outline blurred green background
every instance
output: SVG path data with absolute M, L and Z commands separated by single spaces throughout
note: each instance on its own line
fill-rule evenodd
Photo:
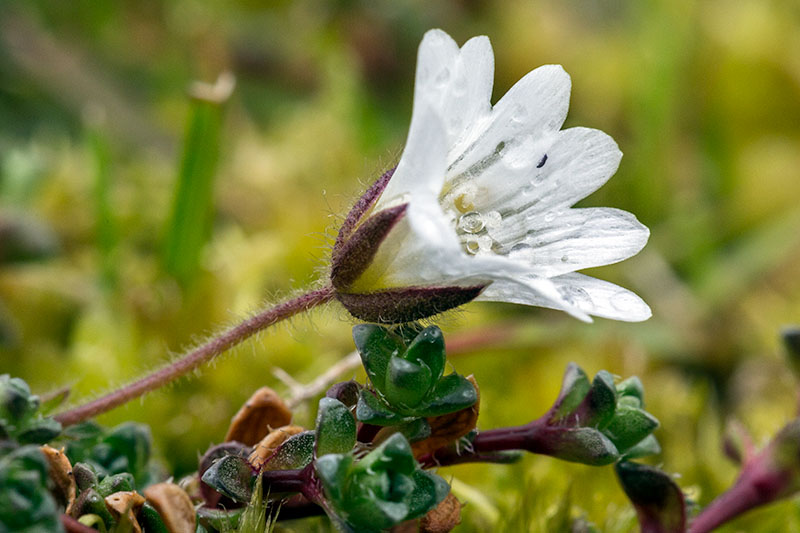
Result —
M 111 2 L 32 0 L 0 3 L 0 371 L 25 378 L 40 394 L 69 385 L 74 403 L 126 381 L 271 301 L 277 301 L 323 276 L 332 239 L 343 214 L 365 186 L 397 161 L 409 122 L 416 48 L 425 30 L 439 26 L 461 43 L 473 35 L 488 34 L 496 52 L 495 100 L 532 67 L 560 62 L 574 80 L 568 126 L 590 126 L 611 133 L 626 155 L 615 178 L 581 204 L 619 207 L 633 212 L 653 231 L 649 246 L 635 259 L 591 272 L 635 290 L 653 307 L 654 318 L 640 325 L 601 320 L 589 326 L 552 311 L 497 304 L 471 304 L 439 321 L 451 342 L 473 333 L 493 341 L 474 344 L 452 360 L 461 374 L 474 373 L 482 389 L 481 428 L 524 423 L 544 412 L 555 398 L 566 363 L 576 360 L 590 375 L 601 369 L 642 378 L 664 452 L 656 461 L 702 506 L 731 483 L 737 471 L 720 452 L 725 421 L 738 417 L 762 443 L 795 414 L 795 382 L 786 365 L 778 334 L 782 325 L 800 321 L 800 4 L 795 0 L 725 0 L 369 1 L 146 0 Z M 107 425 L 131 419 L 150 424 L 167 468 L 178 477 L 196 468 L 197 455 L 222 438 L 231 416 L 252 391 L 265 384 L 286 392 L 271 370 L 277 366 L 306 383 L 353 349 L 348 314 L 333 305 L 258 336 L 193 377 L 100 418 Z M 635 518 L 610 471 L 528 456 L 520 466 L 467 466 L 441 471 L 468 503 L 460 531 L 548 530 L 566 492 L 575 517 L 582 516 L 603 531 L 634 531 Z M 726 531 L 799 531 L 800 505 L 789 501 L 743 518 Z M 235 74 L 237 86 L 225 104 L 189 97 L 192 82 L 213 83 L 223 71 Z M 308 425 L 315 402 L 296 416 Z

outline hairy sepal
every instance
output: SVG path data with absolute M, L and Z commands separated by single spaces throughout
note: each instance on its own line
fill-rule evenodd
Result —
M 355 294 L 338 292 L 336 296 L 339 301 L 354 317 L 369 322 L 388 324 L 398 324 L 410 322 L 426 318 L 441 313 L 469 302 L 477 297 L 487 285 L 477 285 L 465 287 L 410 287 L 386 290 L 363 294 Z

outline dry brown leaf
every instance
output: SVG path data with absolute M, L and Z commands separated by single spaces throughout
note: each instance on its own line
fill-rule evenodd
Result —
M 140 507 L 144 504 L 145 500 L 141 495 L 134 491 L 119 491 L 108 496 L 104 499 L 106 506 L 112 515 L 118 522 L 123 521 L 127 521 L 131 524 L 133 533 L 141 533 L 142 530 L 136 518 L 136 513 Z
M 194 507 L 190 498 L 186 492 L 174 483 L 165 482 L 148 487 L 144 492 L 147 501 L 156 509 L 170 533 L 194 533 L 196 526 L 196 515 Z
M 304 431 L 303 427 L 292 425 L 287 425 L 273 430 L 266 436 L 254 447 L 254 451 L 250 455 L 248 460 L 254 468 L 261 469 L 265 462 L 280 445 L 290 437 Z
M 431 417 L 427 419 L 431 429 L 431 435 L 425 439 L 411 444 L 414 455 L 418 458 L 426 454 L 431 453 L 445 446 L 467 434 L 476 427 L 479 414 L 480 402 L 480 393 L 478 385 L 472 374 L 466 378 L 475 388 L 478 398 L 474 405 L 456 412 L 436 417 Z
M 49 475 L 57 488 L 61 497 L 61 502 L 65 504 L 67 508 L 65 512 L 69 514 L 72 506 L 76 498 L 77 490 L 71 463 L 64 453 L 64 449 L 58 450 L 45 444 L 40 449 L 44 454 L 49 464 Z
M 460 512 L 462 505 L 452 493 L 448 493 L 447 497 L 435 508 L 420 519 L 420 533 L 445 533 L 449 532 L 459 524 L 461 520 Z
M 292 418 L 292 413 L 280 397 L 271 389 L 267 387 L 262 387 L 255 392 L 240 409 L 234 417 L 225 437 L 225 442 L 236 441 L 252 446 L 257 443 L 274 428 L 284 426 L 290 423 Z

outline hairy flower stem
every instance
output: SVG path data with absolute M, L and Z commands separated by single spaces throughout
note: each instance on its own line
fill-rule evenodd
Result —
M 335 295 L 331 286 L 308 292 L 259 313 L 231 328 L 202 345 L 196 348 L 180 359 L 161 368 L 147 376 L 85 404 L 61 413 L 54 417 L 65 427 L 80 422 L 108 411 L 165 385 L 209 362 L 229 349 L 262 330 L 279 322 L 331 300 Z

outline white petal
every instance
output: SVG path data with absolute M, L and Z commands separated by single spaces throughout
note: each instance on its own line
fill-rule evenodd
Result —
M 474 125 L 472 132 L 461 142 L 451 150 L 449 174 L 454 177 L 463 174 L 474 174 L 484 168 L 494 160 L 498 152 L 513 145 L 523 138 L 538 138 L 559 130 L 567 114 L 571 84 L 569 77 L 559 65 L 547 65 L 538 68 L 528 74 L 513 86 L 494 107 L 490 115 L 482 122 Z
M 441 189 L 445 174 L 447 145 L 447 136 L 441 119 L 432 106 L 420 104 L 412 118 L 408 139 L 399 163 L 392 177 L 378 200 L 374 209 L 378 210 L 405 202 L 413 195 L 419 194 L 437 198 Z
M 581 208 L 543 214 L 532 214 L 524 213 L 504 219 L 500 226 L 489 229 L 489 233 L 495 241 L 503 243 L 498 253 L 507 254 L 509 258 L 527 263 L 532 271 L 547 278 L 587 268 L 615 263 L 637 254 L 645 245 L 649 237 L 649 230 L 630 213 L 612 208 Z
M 587 314 L 616 320 L 636 322 L 648 319 L 653 313 L 644 301 L 632 292 L 611 283 L 576 273 L 570 273 L 550 279 L 564 298 Z M 486 301 L 498 301 L 559 309 L 560 307 L 536 292 L 520 290 L 520 285 L 506 282 L 494 282 L 476 299 Z
M 592 193 L 605 183 L 617 170 L 622 154 L 613 139 L 602 131 L 586 128 L 573 128 L 537 138 L 529 137 L 516 139 L 506 144 L 493 162 L 476 173 L 457 177 L 446 183 L 450 197 L 444 201 L 452 201 L 466 189 L 474 199 L 475 210 L 482 211 L 498 210 L 504 217 L 525 212 L 528 216 L 549 210 L 567 207 Z

